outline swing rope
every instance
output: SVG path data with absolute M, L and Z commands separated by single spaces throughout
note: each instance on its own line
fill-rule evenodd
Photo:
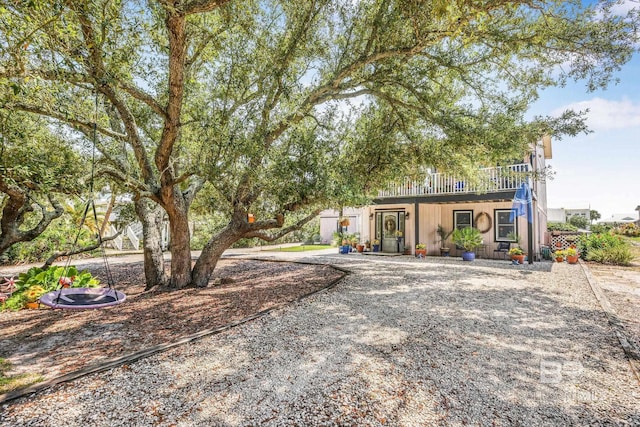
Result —
M 91 208 L 95 224 L 98 230 L 97 235 L 98 242 L 104 264 L 108 288 L 115 290 L 114 282 L 100 230 L 94 197 L 94 188 L 97 138 L 98 93 L 96 89 L 95 94 L 95 101 L 94 120 L 92 132 L 92 147 L 91 170 L 89 186 L 89 197 L 85 206 L 84 211 L 79 226 L 78 231 L 73 242 L 71 252 L 75 251 L 78 245 L 78 242 L 90 208 Z M 63 277 L 66 277 L 71 266 L 71 260 L 72 256 L 70 254 L 65 263 Z M 61 287 L 55 300 L 55 304 L 59 304 L 62 293 L 62 287 Z M 115 292 L 115 298 L 117 302 L 119 297 L 118 292 Z

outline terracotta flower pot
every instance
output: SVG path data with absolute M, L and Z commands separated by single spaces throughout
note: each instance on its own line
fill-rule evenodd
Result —
M 513 260 L 517 260 L 519 264 L 524 264 L 524 260 L 525 256 L 524 254 L 520 255 L 511 255 L 511 259 Z
M 416 257 L 421 257 L 419 256 L 426 257 L 426 249 L 416 249 L 415 252 Z
M 356 247 L 357 251 L 361 253 L 362 252 L 364 251 L 364 247 L 366 247 L 362 244 L 358 244 Z
M 560 263 L 564 262 L 564 258 L 562 257 L 556 257 L 555 260 L 556 258 L 556 262 Z
M 38 309 L 39 307 L 39 302 L 35 301 L 37 302 L 29 302 L 25 303 L 25 307 L 28 309 Z
M 576 256 L 567 256 L 567 262 L 570 264 L 576 264 L 578 261 L 578 255 L 574 255 Z

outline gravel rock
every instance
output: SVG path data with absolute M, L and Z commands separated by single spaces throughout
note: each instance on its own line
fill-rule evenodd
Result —
M 633 379 L 627 360 L 578 266 L 542 264 L 512 267 L 506 262 L 479 260 L 471 264 L 454 260 L 332 256 L 320 260 L 341 265 L 352 272 L 332 291 L 318 294 L 228 331 L 104 373 L 93 375 L 2 407 L 0 424 L 16 426 L 247 426 L 318 426 L 535 425 L 640 425 L 640 385 Z

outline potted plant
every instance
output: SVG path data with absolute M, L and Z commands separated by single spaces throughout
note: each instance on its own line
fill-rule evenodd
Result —
M 373 252 L 379 252 L 380 247 L 380 243 L 379 239 L 374 239 L 372 244 L 372 248 Z
M 576 248 L 572 246 L 570 246 L 570 247 L 566 249 L 566 259 L 569 264 L 575 264 L 578 262 L 578 258 L 579 256 Z
M 554 254 L 556 261 L 557 262 L 562 263 L 560 262 L 564 262 L 564 258 L 566 254 L 564 250 L 556 250 L 554 253 Z
M 473 261 L 475 257 L 474 249 L 482 245 L 482 237 L 480 231 L 472 226 L 453 230 L 452 236 L 453 242 L 464 249 L 462 256 L 463 260 L 468 261 Z
M 422 243 L 418 243 L 417 245 L 416 243 L 416 248 L 415 253 L 416 257 L 426 257 L 426 244 Z
M 512 260 L 517 260 L 518 264 L 523 264 L 524 262 L 525 255 L 523 249 L 518 246 L 515 247 L 510 249 L 508 253 L 511 257 Z
M 441 225 L 438 225 L 436 233 L 438 234 L 439 238 L 440 248 L 440 252 L 441 256 L 449 256 L 450 248 L 446 247 L 445 243 L 449 236 L 452 234 L 453 230 L 447 232 Z
M 351 245 L 347 235 L 346 234 L 342 236 L 341 243 L 339 247 L 339 253 L 342 254 L 346 254 L 349 252 Z

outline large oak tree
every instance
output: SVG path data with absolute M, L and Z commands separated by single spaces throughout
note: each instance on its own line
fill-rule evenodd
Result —
M 588 90 L 606 86 L 615 71 L 632 55 L 637 21 L 633 12 L 623 18 L 609 13 L 610 1 L 588 8 L 579 1 L 519 1 L 435 0 L 353 1 L 139 0 L 41 1 L 5 2 L 0 11 L 0 84 L 16 89 L 2 95 L 0 108 L 47 116 L 89 135 L 96 121 L 102 173 L 110 175 L 133 193 L 144 228 L 145 263 L 148 285 L 167 283 L 176 288 L 188 285 L 205 286 L 223 250 L 242 237 L 273 239 L 304 223 L 322 207 L 362 201 L 384 181 L 426 164 L 457 170 L 519 157 L 542 132 L 573 133 L 581 126 L 570 113 L 560 120 L 538 119 L 527 124 L 522 117 L 542 87 L 563 84 L 568 78 L 585 80 Z M 229 217 L 228 225 L 212 236 L 192 269 L 189 247 L 188 213 L 191 202 L 205 185 L 212 205 Z M 157 226 L 166 213 L 171 231 L 171 277 L 165 278 Z M 246 214 L 255 213 L 259 220 L 250 224 Z M 287 222 L 294 212 L 297 222 Z

